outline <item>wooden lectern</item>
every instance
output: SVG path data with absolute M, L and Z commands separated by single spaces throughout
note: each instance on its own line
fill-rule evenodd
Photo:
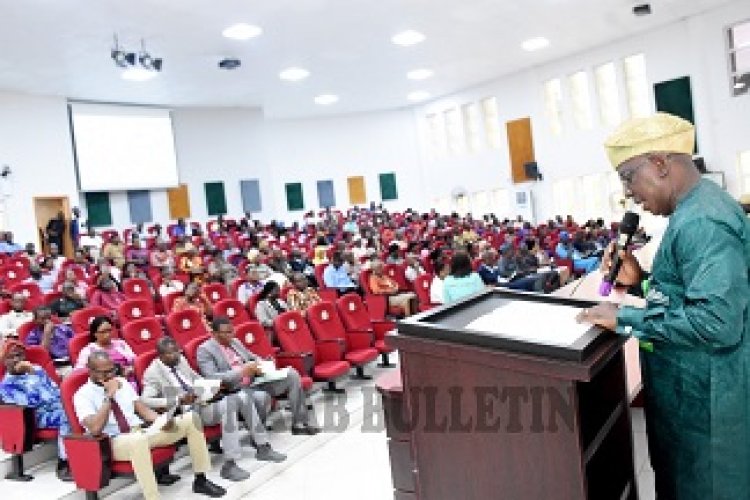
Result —
M 401 378 L 391 375 L 377 383 L 383 399 L 396 499 L 447 500 L 507 499 L 512 500 L 635 499 L 637 495 L 622 339 L 594 326 L 570 345 L 556 345 L 523 341 L 523 335 L 483 332 L 465 328 L 474 319 L 497 309 L 510 301 L 529 301 L 556 306 L 591 307 L 592 302 L 494 289 L 485 291 L 455 304 L 434 309 L 399 323 L 398 332 L 388 336 L 388 343 L 400 350 Z

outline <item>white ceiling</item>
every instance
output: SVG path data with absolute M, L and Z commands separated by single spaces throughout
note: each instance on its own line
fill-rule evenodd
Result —
M 268 117 L 299 117 L 396 108 L 410 105 L 405 96 L 415 90 L 427 90 L 436 98 L 503 75 L 574 53 L 716 7 L 728 0 L 652 0 L 653 15 L 636 19 L 630 10 L 635 1 L 621 0 L 0 0 L 0 89 L 89 100 L 182 106 L 245 106 L 262 108 Z M 124 81 L 109 56 L 115 31 L 125 49 L 137 50 L 142 36 L 153 55 L 164 57 L 164 71 L 158 78 L 142 83 Z M 245 42 L 223 39 L 221 30 L 240 21 L 263 27 L 264 35 Z M 407 28 L 421 31 L 428 37 L 424 43 L 404 49 L 390 43 L 391 36 Z M 278 80 L 279 71 L 291 65 L 307 68 L 312 76 L 301 82 L 289 83 Z M 531 55 L 520 48 L 521 41 L 538 35 L 549 38 L 551 47 Z M 423 82 L 408 81 L 405 73 L 420 66 L 434 69 L 435 77 Z M 231 72 L 217 69 L 219 59 L 229 56 L 242 58 L 242 68 Z M 326 108 L 315 104 L 312 99 L 319 94 L 339 94 L 340 102 Z

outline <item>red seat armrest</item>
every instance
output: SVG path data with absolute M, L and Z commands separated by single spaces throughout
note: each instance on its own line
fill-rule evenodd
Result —
M 112 472 L 111 467 L 112 455 L 111 442 L 109 436 L 103 435 L 97 437 L 86 435 L 71 435 L 63 437 L 72 476 L 77 487 L 86 491 L 95 492 L 105 487 L 109 484 Z
M 373 323 L 373 327 L 376 340 L 381 340 L 385 338 L 385 334 L 396 328 L 396 323 L 389 321 L 378 321 Z
M 314 365 L 314 359 L 312 353 L 307 352 L 303 353 L 278 352 L 275 356 L 278 368 L 291 367 L 297 371 L 299 375 L 304 376 L 310 374 Z
M 35 414 L 32 408 L 17 405 L 2 403 L 0 406 L 0 440 L 4 452 L 12 454 L 19 454 L 30 451 L 33 446 L 33 437 L 35 426 Z

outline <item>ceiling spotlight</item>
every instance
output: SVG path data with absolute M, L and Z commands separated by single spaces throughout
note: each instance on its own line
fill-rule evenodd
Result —
M 263 31 L 260 27 L 243 23 L 238 23 L 223 30 L 222 35 L 227 38 L 243 41 L 251 39 L 261 35 Z
M 416 92 L 412 92 L 407 96 L 408 100 L 415 102 L 423 101 L 430 98 L 431 96 L 432 95 L 428 92 L 424 91 L 414 91 Z
M 239 68 L 241 65 L 241 60 L 236 58 L 226 58 L 221 60 L 218 64 L 219 68 L 226 70 L 233 70 Z
M 531 52 L 539 50 L 546 48 L 550 44 L 549 40 L 543 37 L 537 37 L 526 40 L 521 44 L 522 48 L 527 51 Z
M 310 72 L 302 68 L 296 67 L 291 67 L 282 71 L 279 76 L 282 80 L 293 81 L 298 81 L 302 80 L 306 78 L 310 75 Z
M 394 44 L 402 46 L 411 46 L 422 42 L 426 39 L 425 35 L 421 33 L 414 30 L 408 30 L 397 34 L 393 36 L 391 40 Z
M 423 69 L 418 69 L 407 72 L 407 78 L 411 80 L 422 80 L 430 78 L 434 75 L 434 71 L 429 69 L 421 68 Z
M 325 95 L 320 95 L 314 98 L 314 102 L 319 105 L 330 105 L 338 102 L 339 98 L 338 96 L 330 94 L 323 94 Z
M 114 46 L 111 51 L 111 57 L 117 66 L 122 67 L 126 67 L 131 66 L 135 64 L 136 56 L 135 52 L 127 52 L 120 49 L 118 41 L 117 35 L 114 35 Z

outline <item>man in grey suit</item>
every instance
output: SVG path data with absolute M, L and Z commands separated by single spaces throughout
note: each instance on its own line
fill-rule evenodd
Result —
M 253 385 L 253 378 L 263 374 L 258 361 L 262 360 L 249 351 L 236 339 L 232 323 L 225 317 L 215 317 L 212 323 L 213 337 L 205 342 L 198 348 L 197 359 L 200 372 L 205 378 L 222 380 L 228 391 L 238 391 L 242 393 L 255 394 L 260 393 L 267 397 L 269 402 L 265 409 L 270 409 L 270 397 L 275 397 L 283 394 L 287 395 L 292 415 L 292 426 L 291 430 L 293 435 L 315 435 L 321 430 L 310 424 L 300 377 L 296 370 L 289 369 L 286 378 Z M 260 416 L 264 421 L 266 416 L 265 412 Z
M 225 461 L 220 473 L 222 478 L 233 481 L 240 481 L 248 478 L 251 474 L 235 464 L 241 457 L 239 412 L 242 416 L 257 447 L 256 458 L 263 461 L 282 462 L 286 456 L 272 449 L 263 424 L 256 408 L 257 401 L 251 395 L 240 392 L 232 394 L 219 393 L 206 404 L 200 404 L 194 387 L 196 380 L 203 379 L 189 365 L 175 340 L 170 337 L 162 337 L 157 344 L 158 357 L 151 363 L 144 373 L 141 401 L 151 408 L 171 408 L 178 405 L 188 411 L 195 409 L 204 424 L 209 425 L 222 424 L 222 446 L 224 450 Z M 266 403 L 264 399 L 259 398 L 262 405 Z

